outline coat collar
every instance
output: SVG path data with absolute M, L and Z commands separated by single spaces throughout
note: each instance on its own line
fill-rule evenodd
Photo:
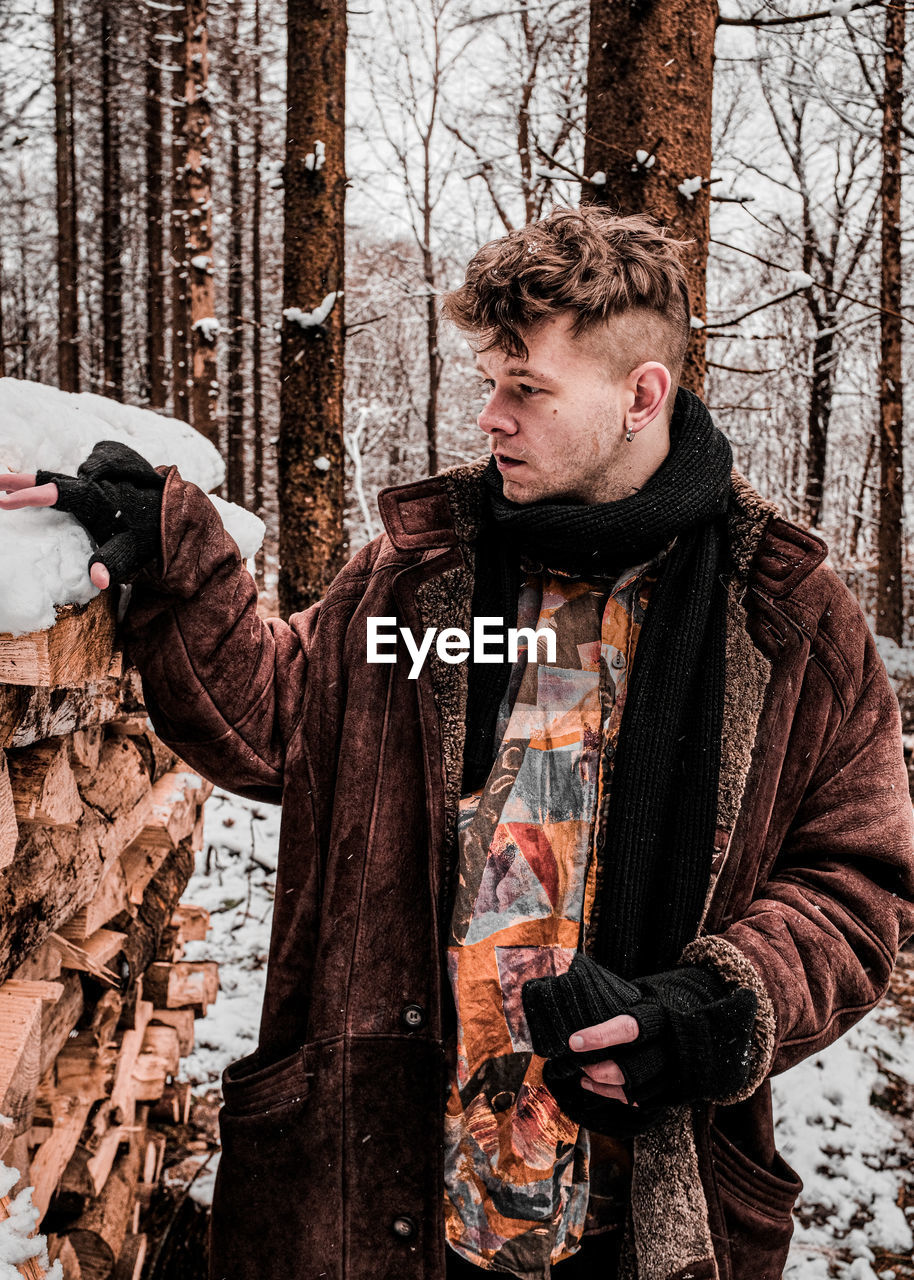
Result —
M 473 543 L 479 528 L 483 500 L 482 477 L 489 459 L 487 454 L 469 464 L 460 465 L 423 480 L 382 490 L 378 497 L 379 510 L 389 539 L 398 551 L 411 552 L 450 547 L 458 543 Z M 782 517 L 776 504 L 758 494 L 736 469 L 731 476 L 731 500 L 729 514 L 730 549 L 735 579 L 745 582 L 752 567 L 756 586 L 772 599 L 784 599 L 825 557 L 828 551 L 822 540 Z

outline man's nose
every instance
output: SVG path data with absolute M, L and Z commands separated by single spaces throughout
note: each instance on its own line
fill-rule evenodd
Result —
M 501 398 L 498 394 L 493 393 L 483 407 L 477 418 L 478 425 L 484 432 L 489 433 L 500 431 L 513 435 L 517 429 L 517 425 L 513 417 L 503 405 Z

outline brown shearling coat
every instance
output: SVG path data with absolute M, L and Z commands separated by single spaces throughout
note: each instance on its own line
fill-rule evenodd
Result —
M 381 494 L 385 533 L 353 557 L 319 604 L 285 622 L 258 618 L 254 585 L 206 495 L 169 470 L 162 504 L 163 563 L 137 581 L 123 627 L 157 731 L 191 766 L 230 791 L 284 805 L 272 941 L 258 1053 L 229 1067 L 224 1080 L 223 1150 L 214 1203 L 211 1280 L 444 1280 L 442 1138 L 450 1003 L 442 970 L 463 744 L 467 668 L 430 657 L 419 679 L 410 682 L 405 652 L 394 666 L 366 663 L 366 619 L 386 615 L 419 635 L 427 626 L 469 626 L 474 538 L 480 509 L 480 463 Z M 799 1181 L 774 1150 L 768 1077 L 826 1046 L 868 1011 L 884 994 L 900 940 L 914 929 L 914 838 L 896 701 L 856 601 L 826 563 L 823 543 L 786 521 L 734 473 L 730 523 L 734 570 L 729 589 L 724 741 L 715 860 L 703 924 L 682 958 L 732 974 L 759 995 L 752 1078 L 741 1096 L 669 1111 L 663 1124 L 636 1141 L 634 1183 L 622 1274 L 632 1280 L 775 1280 L 783 1272 Z

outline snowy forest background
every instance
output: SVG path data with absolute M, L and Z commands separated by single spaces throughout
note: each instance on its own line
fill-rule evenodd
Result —
M 561 204 L 592 200 L 653 213 L 693 240 L 694 345 L 687 375 L 732 441 L 739 469 L 790 516 L 818 530 L 872 619 L 914 732 L 914 678 L 912 614 L 908 526 L 913 480 L 905 476 L 902 395 L 911 359 L 912 206 L 901 199 L 912 150 L 914 115 L 901 96 L 906 65 L 904 0 L 825 3 L 674 0 L 661 4 L 574 0 L 351 0 L 91 0 L 0 0 L 0 375 L 100 394 L 185 419 L 217 444 L 228 466 L 222 496 L 264 517 L 268 536 L 256 562 L 264 612 L 287 612 L 315 598 L 345 555 L 379 532 L 375 491 L 484 452 L 475 420 L 480 392 L 465 342 L 437 321 L 436 296 L 457 284 L 476 246 Z M 780 1144 L 805 1181 L 789 1275 L 797 1280 L 914 1278 L 914 964 L 908 952 L 886 1004 L 837 1045 L 776 1082 Z M 219 961 L 223 994 L 199 1028 L 191 1070 L 202 1128 L 212 1124 L 221 1068 L 254 1047 L 269 930 L 278 814 L 218 792 L 208 804 L 205 844 L 187 896 L 211 909 L 214 931 L 199 952 Z M 180 1265 L 160 1242 L 147 1276 L 196 1277 L 203 1229 L 185 1218 L 196 1198 L 205 1203 L 217 1157 L 199 1136 L 169 1162 L 178 1192 L 162 1240 L 195 1242 Z
M 3 0 L 0 4 L 0 292 L 2 373 L 167 410 L 217 440 L 228 463 L 225 497 L 259 510 L 269 522 L 266 552 L 259 565 L 268 603 L 299 606 L 341 558 L 336 508 L 343 503 L 350 550 L 378 531 L 374 491 L 482 452 L 474 420 L 479 392 L 463 340 L 437 324 L 434 295 L 460 281 L 464 264 L 478 244 L 559 204 L 599 198 L 627 210 L 637 198 L 686 235 L 708 227 L 707 303 L 696 297 L 696 342 L 706 340 L 705 396 L 751 483 L 826 536 L 837 565 L 873 608 L 880 502 L 880 348 L 886 317 L 907 337 L 912 315 L 885 304 L 880 220 L 886 183 L 885 93 L 889 22 L 903 53 L 904 4 L 727 1 L 714 34 L 715 6 L 670 4 L 695 23 L 683 55 L 698 124 L 706 110 L 711 121 L 710 171 L 675 170 L 693 124 L 655 104 L 656 128 L 623 158 L 633 176 L 623 191 L 586 166 L 588 88 L 636 50 L 610 47 L 595 70 L 583 0 L 364 0 L 347 13 L 338 0 L 317 6 L 270 0 Z M 316 501 L 320 563 L 294 575 L 292 564 L 277 602 L 275 556 L 281 537 L 280 493 L 288 520 Z M 343 63 L 286 79 L 295 30 L 304 41 L 325 38 L 327 64 L 345 56 L 345 161 L 342 151 Z M 301 156 L 292 178 L 284 125 L 295 109 L 318 135 L 299 141 L 311 188 L 301 196 Z M 292 373 L 306 365 L 320 394 L 281 397 L 283 339 Z M 896 291 L 908 273 L 913 219 L 905 205 L 897 222 L 901 256 Z M 897 119 L 896 164 L 911 155 L 911 122 Z M 310 216 L 304 232 L 283 233 L 291 225 L 301 207 Z M 663 189 L 648 187 L 666 162 Z M 345 435 L 333 417 L 339 395 Z

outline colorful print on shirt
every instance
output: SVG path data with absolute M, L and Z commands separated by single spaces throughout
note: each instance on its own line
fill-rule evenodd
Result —
M 562 1113 L 542 1080 L 543 1060 L 533 1054 L 520 996 L 525 980 L 566 972 L 593 915 L 599 868 L 592 854 L 595 821 L 606 780 L 601 778 L 601 756 L 609 768 L 620 724 L 629 669 L 652 582 L 643 566 L 620 578 L 610 590 L 558 575 L 529 575 L 520 590 L 518 626 L 556 631 L 556 662 L 530 663 L 523 649 L 512 671 L 497 725 L 501 745 L 484 789 L 462 797 L 458 822 L 459 872 L 448 952 L 448 973 L 457 1013 L 457 1061 L 445 1115 L 446 1234 L 449 1244 L 472 1263 L 532 1280 L 548 1276 L 551 1265 L 575 1253 L 588 1220 L 590 1136 Z M 617 1159 L 626 1176 L 628 1154 L 621 1143 Z

